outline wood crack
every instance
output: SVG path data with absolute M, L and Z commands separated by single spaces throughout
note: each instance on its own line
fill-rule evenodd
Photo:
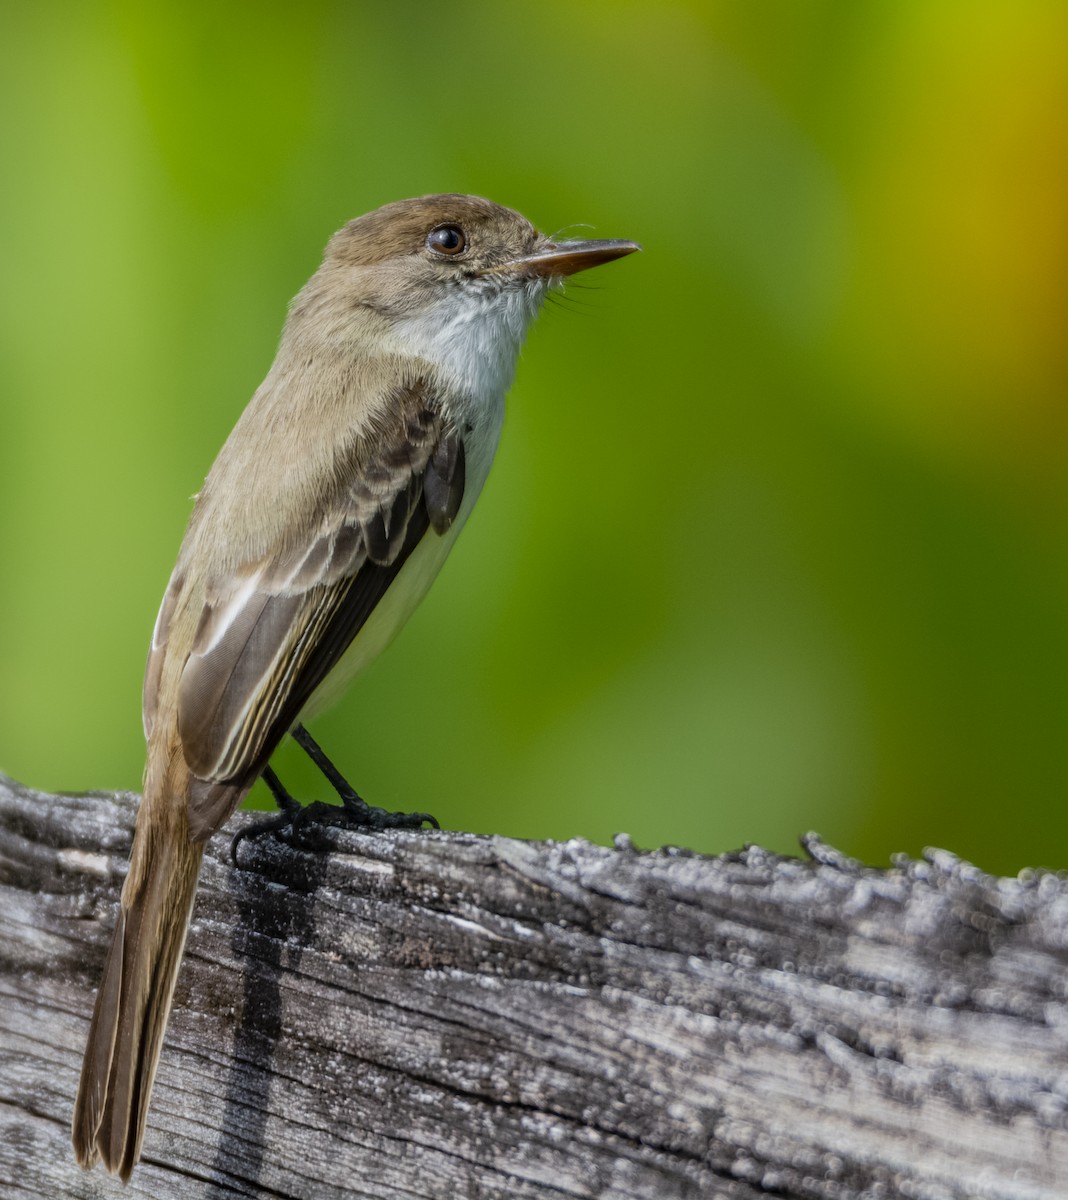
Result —
M 1067 1200 L 1068 1176 L 1068 1008 L 1065 981 L 1068 880 L 1051 875 L 997 881 L 941 852 L 874 871 L 810 840 L 810 861 L 749 849 L 718 857 L 434 833 L 342 834 L 336 852 L 313 854 L 267 840 L 244 847 L 241 871 L 228 864 L 229 830 L 210 844 L 140 1164 L 125 1195 L 165 1200 L 252 1196 L 382 1200 L 702 1200 L 706 1197 L 847 1200 L 908 1194 L 926 1200 Z M 0 1190 L 13 1196 L 86 1195 L 94 1185 L 74 1165 L 69 1148 L 70 1112 L 95 982 L 125 865 L 134 796 L 45 796 L 0 779 Z

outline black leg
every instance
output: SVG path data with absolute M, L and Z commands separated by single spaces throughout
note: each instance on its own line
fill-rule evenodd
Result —
M 315 740 L 302 725 L 297 725 L 292 732 L 293 738 L 306 753 L 339 795 L 346 814 L 346 825 L 371 829 L 404 828 L 419 828 L 428 823 L 434 828 L 440 828 L 439 822 L 431 814 L 422 812 L 406 813 L 392 812 L 367 804 L 344 778 Z
M 238 848 L 243 840 L 271 833 L 280 836 L 288 832 L 295 837 L 310 826 L 360 828 L 370 830 L 397 828 L 417 829 L 428 823 L 435 828 L 440 828 L 438 821 L 430 814 L 421 812 L 409 813 L 392 812 L 367 804 L 349 784 L 303 726 L 299 725 L 293 731 L 293 737 L 315 764 L 338 794 L 342 802 L 341 806 L 316 802 L 303 807 L 286 789 L 272 768 L 266 766 L 262 775 L 280 811 L 276 816 L 254 823 L 236 834 L 231 843 L 231 860 L 236 867 Z M 322 848 L 327 844 L 321 840 L 316 842 L 315 848 Z
M 292 732 L 292 737 L 305 752 L 338 794 L 346 808 L 352 806 L 358 811 L 370 809 L 367 805 L 340 773 L 315 740 L 302 725 L 297 725 Z
M 285 829 L 295 826 L 302 811 L 301 805 L 289 793 L 273 770 L 269 766 L 264 769 L 261 777 L 269 788 L 280 811 L 276 816 L 253 824 L 236 834 L 232 840 L 230 850 L 232 863 L 236 867 L 238 863 L 237 854 L 240 843 L 245 839 L 250 837 L 255 838 L 269 832 L 278 833 Z

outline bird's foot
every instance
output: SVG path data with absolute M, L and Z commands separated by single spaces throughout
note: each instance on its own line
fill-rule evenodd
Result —
M 366 803 L 345 779 L 303 725 L 297 725 L 292 734 L 294 739 L 308 755 L 338 794 L 342 802 L 341 812 L 333 805 L 321 806 L 337 815 L 326 823 L 341 827 L 380 830 L 397 828 L 418 829 L 427 824 L 436 829 L 441 827 L 433 815 L 423 812 L 403 813 L 389 811 Z
M 303 806 L 290 794 L 270 767 L 265 768 L 262 777 L 271 791 L 279 810 L 277 815 L 252 824 L 237 833 L 231 843 L 231 861 L 238 866 L 238 848 L 243 841 L 270 833 L 292 845 L 315 850 L 330 849 L 330 841 L 321 835 L 326 828 L 361 829 L 367 831 L 394 829 L 419 829 L 428 824 L 434 828 L 441 828 L 436 818 L 425 812 L 392 812 L 366 803 L 347 782 L 303 727 L 298 726 L 293 735 L 338 793 L 342 805 L 330 804 L 319 801 Z

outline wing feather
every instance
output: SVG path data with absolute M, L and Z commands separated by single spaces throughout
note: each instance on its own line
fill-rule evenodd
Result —
M 439 535 L 444 534 L 452 524 L 459 510 L 465 487 L 465 462 L 464 443 L 458 438 L 443 438 L 436 444 L 424 475 L 424 491 L 426 506 L 432 527 Z
M 170 625 L 184 586 L 184 576 L 176 569 L 172 574 L 163 598 L 153 631 L 144 682 L 142 710 L 144 731 L 146 739 L 151 737 L 157 711 L 158 695 L 167 648 Z
M 291 539 L 285 547 L 210 585 L 178 690 L 178 723 L 186 760 L 198 780 L 190 799 L 190 822 L 196 836 L 205 837 L 225 820 L 258 775 L 312 693 L 348 647 L 428 529 L 444 533 L 454 516 L 463 492 L 463 448 L 459 438 L 424 387 L 412 387 L 398 401 L 398 419 L 389 430 L 377 430 L 375 451 L 353 468 L 324 509 L 310 539 Z

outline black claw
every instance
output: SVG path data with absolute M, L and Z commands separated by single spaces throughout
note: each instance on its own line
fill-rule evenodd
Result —
M 292 731 L 293 738 L 309 756 L 340 797 L 347 819 L 343 824 L 347 827 L 374 829 L 405 828 L 417 829 L 428 823 L 434 828 L 440 829 L 440 823 L 429 813 L 395 813 L 369 805 L 364 801 L 341 774 L 318 744 L 303 726 L 298 724 Z
M 278 836 L 288 829 L 294 828 L 301 819 L 302 807 L 289 793 L 271 768 L 267 767 L 263 770 L 262 778 L 269 788 L 280 811 L 276 816 L 258 822 L 237 833 L 231 841 L 230 853 L 232 864 L 238 867 L 238 848 L 242 841 L 249 838 L 257 838 L 267 833 L 273 833 Z
M 375 806 L 369 805 L 357 796 L 352 800 L 343 800 L 342 810 L 346 815 L 345 827 L 379 830 L 396 828 L 411 829 L 421 828 L 425 824 L 429 824 L 436 829 L 440 829 L 440 824 L 432 814 L 421 812 L 404 813 L 391 811 Z
M 281 840 L 315 849 L 329 848 L 329 843 L 319 835 L 308 836 L 314 830 L 320 833 L 325 828 L 350 828 L 374 831 L 390 829 L 420 829 L 426 824 L 440 830 L 439 822 L 432 814 L 421 812 L 409 813 L 393 812 L 367 804 L 348 783 L 302 725 L 297 725 L 293 731 L 293 737 L 321 771 L 341 798 L 341 805 L 318 802 L 303 806 L 289 793 L 270 767 L 265 768 L 262 775 L 280 811 L 276 816 L 257 822 L 238 832 L 232 840 L 230 850 L 232 864 L 238 867 L 238 849 L 242 841 L 272 833 Z
M 251 838 L 257 838 L 270 832 L 280 836 L 283 831 L 294 824 L 295 818 L 286 813 L 282 813 L 275 817 L 255 823 L 236 833 L 231 842 L 230 849 L 230 855 L 232 864 L 235 868 L 239 866 L 238 857 L 238 848 L 242 841 Z

